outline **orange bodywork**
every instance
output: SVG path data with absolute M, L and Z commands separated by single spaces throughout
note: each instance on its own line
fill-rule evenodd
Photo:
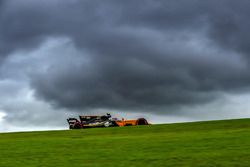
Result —
M 121 127 L 122 126 L 129 126 L 144 125 L 148 125 L 149 123 L 144 118 L 140 118 L 136 120 L 123 120 L 125 119 L 115 121 L 116 124 Z
M 137 120 L 126 120 L 122 119 L 124 120 L 119 120 L 115 121 L 116 124 L 121 127 L 122 126 L 136 126 L 137 124 Z

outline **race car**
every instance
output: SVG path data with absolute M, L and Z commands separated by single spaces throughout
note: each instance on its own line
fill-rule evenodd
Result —
M 68 118 L 67 121 L 69 125 L 69 129 L 79 129 L 84 128 L 103 127 L 111 127 L 120 126 L 118 127 L 126 126 L 130 126 L 145 125 L 149 125 L 149 124 L 145 118 L 140 118 L 133 120 L 126 120 L 123 118 L 120 120 L 116 118 L 112 118 L 112 117 L 108 112 L 106 115 L 98 116 L 79 116 L 79 120 L 75 118 Z

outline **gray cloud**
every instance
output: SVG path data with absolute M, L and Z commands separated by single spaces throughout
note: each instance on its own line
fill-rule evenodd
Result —
M 0 55 L 2 56 L 1 79 L 20 77 L 34 92 L 35 97 L 56 107 L 72 110 L 84 110 L 106 109 L 140 111 L 154 111 L 160 113 L 167 108 L 202 105 L 223 98 L 223 94 L 230 93 L 246 92 L 249 88 L 250 77 L 249 70 L 249 31 L 250 25 L 247 20 L 250 13 L 248 9 L 250 5 L 248 1 L 210 1 L 204 2 L 196 0 L 188 1 L 155 1 L 149 0 L 136 2 L 131 0 L 124 1 L 110 0 L 103 3 L 95 0 L 87 1 L 62 1 L 56 0 L 39 2 L 30 0 L 18 1 L 10 0 L 0 4 Z M 19 64 L 17 59 L 12 69 L 6 64 L 13 54 L 23 55 Z M 53 46 L 48 50 L 40 48 Z M 52 41 L 59 41 L 56 45 Z M 29 58 L 31 52 L 33 57 Z

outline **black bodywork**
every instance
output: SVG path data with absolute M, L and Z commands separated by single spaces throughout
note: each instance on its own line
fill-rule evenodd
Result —
M 79 120 L 75 118 L 69 118 L 67 119 L 69 126 L 70 129 L 90 128 L 93 127 L 101 127 L 116 126 L 115 121 L 113 121 L 110 114 L 108 112 L 108 114 L 101 116 L 79 116 Z

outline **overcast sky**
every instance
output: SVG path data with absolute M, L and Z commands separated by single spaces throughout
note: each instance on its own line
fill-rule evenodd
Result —
M 108 112 L 117 117 L 133 118 L 144 117 L 153 123 L 193 121 L 250 117 L 250 51 L 250 24 L 249 20 L 250 12 L 250 1 L 246 0 L 211 0 L 207 1 L 193 0 L 105 0 L 45 0 L 41 1 L 29 0 L 0 0 L 0 132 L 13 131 L 51 129 L 64 129 L 68 127 L 65 119 L 72 116 L 76 117 L 80 114 L 104 114 Z

